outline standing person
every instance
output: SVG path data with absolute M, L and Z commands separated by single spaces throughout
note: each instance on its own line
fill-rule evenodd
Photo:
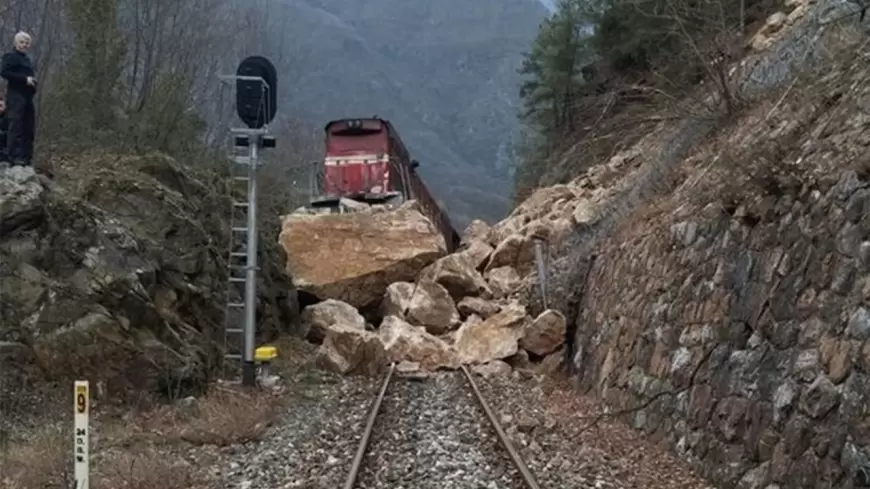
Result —
M 1 95 L 0 98 L 0 163 L 8 162 L 8 159 L 6 155 L 7 138 L 8 124 L 8 119 L 5 113 L 6 106 L 5 105 L 5 101 Z
M 27 53 L 32 41 L 31 36 L 24 32 L 18 32 L 14 38 L 14 50 L 3 55 L 0 67 L 0 77 L 7 79 L 6 115 L 8 126 L 6 149 L 6 156 L 13 165 L 31 165 L 35 127 L 35 113 L 33 100 L 36 92 L 37 83 L 34 67 Z

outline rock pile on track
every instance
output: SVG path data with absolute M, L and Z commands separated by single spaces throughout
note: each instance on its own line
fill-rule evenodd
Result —
M 441 237 L 410 201 L 394 212 L 378 212 L 374 209 L 361 209 L 349 214 L 317 215 L 295 213 L 285 217 L 280 241 L 289 255 L 288 266 L 299 289 L 323 299 L 302 312 L 303 331 L 310 341 L 320 344 L 319 365 L 342 374 L 380 372 L 389 362 L 401 362 L 404 370 L 456 369 L 461 364 L 474 364 L 480 373 L 494 373 L 512 370 L 547 372 L 561 364 L 567 322 L 560 312 L 548 309 L 533 317 L 520 302 L 522 286 L 535 267 L 534 239 L 544 238 L 557 247 L 576 226 L 592 224 L 596 219 L 598 207 L 619 185 L 606 185 L 614 173 L 622 173 L 637 155 L 622 154 L 572 183 L 538 190 L 504 220 L 492 227 L 481 221 L 473 221 L 463 233 L 462 244 L 456 252 L 447 255 Z M 367 244 L 379 229 L 390 229 L 390 233 L 376 239 L 377 246 L 356 246 L 348 233 L 362 233 Z M 372 325 L 364 316 L 377 318 Z M 338 261 L 352 265 L 336 267 Z M 377 310 L 375 315 L 359 312 Z M 341 277 L 330 271 L 341 270 Z
M 329 299 L 305 308 L 302 313 L 302 323 L 309 341 L 320 343 L 318 362 L 322 367 L 342 373 L 377 373 L 390 362 L 404 362 L 403 369 L 410 370 L 456 369 L 463 363 L 489 365 L 483 370 L 529 369 L 533 360 L 544 360 L 547 365 L 558 364 L 566 329 L 564 317 L 556 311 L 546 311 L 533 319 L 513 295 L 520 282 L 517 272 L 509 265 L 486 271 L 494 248 L 484 240 L 473 240 L 456 253 L 439 258 L 423 269 L 414 281 L 401 281 L 390 284 L 383 293 L 379 308 L 382 319 L 377 326 L 368 323 L 358 310 L 348 303 L 335 299 Z

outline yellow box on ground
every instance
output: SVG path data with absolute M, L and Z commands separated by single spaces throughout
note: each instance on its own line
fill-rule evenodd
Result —
M 272 346 L 264 346 L 258 347 L 255 351 L 254 360 L 257 362 L 267 362 L 275 359 L 278 355 L 278 351 L 276 347 Z

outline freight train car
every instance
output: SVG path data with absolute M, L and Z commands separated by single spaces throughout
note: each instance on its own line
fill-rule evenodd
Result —
M 325 125 L 325 157 L 313 175 L 311 208 L 338 210 L 342 198 L 369 204 L 399 205 L 408 200 L 416 200 L 424 213 L 439 229 L 444 236 L 449 252 L 453 252 L 459 245 L 460 238 L 446 214 L 433 197 L 417 172 L 418 162 L 412 159 L 393 125 L 387 120 L 374 118 L 332 120 Z

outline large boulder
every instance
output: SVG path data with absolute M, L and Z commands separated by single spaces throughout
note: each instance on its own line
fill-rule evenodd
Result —
M 334 324 L 327 331 L 323 343 L 318 347 L 316 359 L 316 363 L 319 367 L 342 374 L 352 374 L 373 375 L 381 372 L 387 361 L 384 345 L 376 333 L 342 324 Z
M 510 376 L 512 369 L 509 364 L 501 360 L 495 360 L 488 363 L 476 365 L 472 367 L 472 372 L 485 378 L 504 378 Z
M 500 311 L 501 307 L 497 304 L 487 300 L 477 297 L 465 297 L 456 305 L 460 316 L 464 319 L 472 315 L 475 315 L 484 319 L 491 317 Z
M 392 315 L 406 320 L 415 325 L 423 326 L 430 333 L 437 335 L 443 334 L 459 326 L 461 321 L 454 301 L 446 289 L 437 283 L 430 281 L 423 281 L 416 284 L 405 282 L 399 282 L 389 285 L 382 304 L 382 309 L 384 316 Z
M 469 296 L 481 297 L 485 299 L 492 298 L 492 291 L 480 273 L 476 269 L 472 260 L 467 256 L 460 253 L 455 253 L 439 259 L 427 267 L 421 272 L 419 281 L 431 281 L 436 282 L 443 286 L 455 300 L 460 300 L 464 297 Z
M 332 326 L 339 324 L 364 331 L 366 324 L 364 317 L 352 306 L 344 302 L 332 299 L 327 300 L 307 307 L 301 312 L 301 322 L 307 339 L 318 344 L 323 341 L 327 332 Z
M 395 316 L 387 316 L 378 329 L 378 334 L 385 347 L 389 361 L 394 362 L 408 361 L 418 363 L 423 370 L 432 370 L 440 368 L 458 368 L 458 358 L 453 348 L 444 341 L 429 333 L 424 328 L 414 326 Z
M 401 281 L 413 281 L 421 270 L 446 254 L 446 244 L 443 236 L 427 217 L 421 213 L 416 201 L 409 201 L 396 209 L 384 212 L 363 211 L 340 214 L 318 214 L 296 213 L 283 216 L 279 242 L 287 254 L 286 272 L 293 277 L 297 289 L 322 299 L 338 299 L 359 308 L 375 305 L 380 302 L 389 284 Z
M 518 343 L 523 334 L 529 319 L 523 306 L 518 304 L 510 304 L 501 311 L 482 322 L 468 321 L 460 327 L 456 334 L 454 347 L 457 351 L 461 362 L 474 364 L 485 363 L 510 357 L 516 354 L 518 350 Z
M 509 266 L 504 266 L 489 270 L 486 274 L 486 279 L 492 290 L 495 298 L 503 298 L 512 294 L 521 286 L 522 280 L 516 270 Z
M 499 245 L 512 236 L 518 235 L 523 236 L 540 235 L 547 232 L 546 229 L 542 229 L 541 223 L 546 223 L 564 216 L 573 210 L 573 203 L 581 191 L 571 184 L 562 184 L 538 189 L 513 210 L 509 216 L 492 227 L 488 240 L 494 245 Z M 514 263 L 505 262 L 494 266 L 501 266 Z
M 466 227 L 462 233 L 461 242 L 464 243 L 471 243 L 475 241 L 486 241 L 491 231 L 490 225 L 479 219 L 473 219 Z
M 566 331 L 566 319 L 560 312 L 548 309 L 541 313 L 526 329 L 520 341 L 520 347 L 527 351 L 539 356 L 545 356 L 555 351 L 564 343 Z
M 477 270 L 482 270 L 487 263 L 494 250 L 494 248 L 484 241 L 479 240 L 475 240 L 462 247 L 462 249 L 455 254 L 463 256 L 467 259 L 471 267 Z

